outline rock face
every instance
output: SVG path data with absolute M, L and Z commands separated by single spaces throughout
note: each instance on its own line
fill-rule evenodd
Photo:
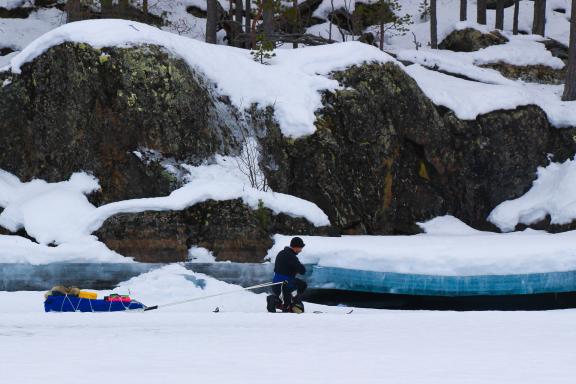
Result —
M 96 202 L 107 202 L 130 198 L 165 195 L 177 186 L 174 178 L 157 163 L 144 164 L 133 152 L 143 148 L 157 151 L 168 157 L 195 164 L 217 152 L 223 153 L 234 152 L 238 146 L 233 134 L 234 120 L 228 107 L 211 95 L 210 85 L 190 72 L 186 64 L 171 58 L 158 47 L 97 50 L 85 45 L 66 44 L 51 49 L 35 61 L 22 67 L 22 76 L 11 76 L 11 84 L 0 89 L 0 167 L 26 180 L 36 177 L 52 181 L 66 180 L 72 173 L 81 170 L 92 172 L 99 178 L 103 191 Z M 0 74 L 0 83 L 10 74 Z
M 277 233 L 304 234 L 330 234 L 327 228 L 315 228 L 304 219 L 297 219 L 281 214 L 276 216 L 268 209 L 263 207 L 253 210 L 243 204 L 241 200 L 208 201 L 182 211 L 154 212 L 118 215 L 107 220 L 99 231 L 94 233 L 112 249 L 126 256 L 133 256 L 137 261 L 148 262 L 175 262 L 188 260 L 188 249 L 193 246 L 203 247 L 211 250 L 218 261 L 262 262 L 272 244 L 270 234 Z
M 505 44 L 508 40 L 497 31 L 495 31 L 488 33 L 484 33 L 472 28 L 465 28 L 467 29 L 457 30 L 452 32 L 439 44 L 439 48 L 460 52 L 471 52 L 494 45 Z
M 342 90 L 324 96 L 325 107 L 318 114 L 318 130 L 314 135 L 295 141 L 285 140 L 278 132 L 270 134 L 263 142 L 269 164 L 264 166 L 273 189 L 314 201 L 329 215 L 332 223 L 341 227 L 346 233 L 391 234 L 418 233 L 417 222 L 449 213 L 478 228 L 493 229 L 486 219 L 490 211 L 502 201 L 518 197 L 528 190 L 534 179 L 537 166 L 548 164 L 547 153 L 556 154 L 556 160 L 567 159 L 576 149 L 570 131 L 551 128 L 542 110 L 532 106 L 509 111 L 498 111 L 480 117 L 474 121 L 460 121 L 452 112 L 434 106 L 423 94 L 415 82 L 394 64 L 355 67 L 334 75 L 344 86 Z
M 537 65 L 517 66 L 504 63 L 496 63 L 483 65 L 482 67 L 494 69 L 498 71 L 504 76 L 511 79 L 543 84 L 548 84 L 559 85 L 565 83 L 565 68 L 560 70 L 542 65 Z

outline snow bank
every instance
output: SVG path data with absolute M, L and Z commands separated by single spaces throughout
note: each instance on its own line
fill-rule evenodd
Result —
M 0 0 L 0 8 L 11 9 L 20 8 L 25 6 L 26 5 L 30 6 L 30 5 L 27 0 Z
M 543 65 L 555 69 L 562 69 L 564 65 L 563 61 L 551 54 L 542 43 L 537 42 L 542 39 L 531 36 L 516 36 L 506 35 L 511 40 L 505 44 L 492 46 L 473 52 L 455 52 L 447 50 L 402 50 L 397 53 L 398 60 L 407 60 L 429 68 L 437 68 L 441 70 L 465 76 L 483 82 L 497 84 L 515 84 L 515 81 L 505 78 L 496 70 L 480 68 L 476 65 L 496 63 L 505 63 L 518 66 Z
M 576 160 L 572 159 L 562 163 L 552 163 L 546 167 L 539 167 L 537 173 L 537 178 L 528 192 L 517 199 L 506 201 L 497 206 L 490 214 L 488 220 L 495 224 L 503 231 L 513 231 L 518 223 L 529 225 L 536 223 L 550 216 L 552 224 L 567 224 L 576 219 Z
M 117 214 L 149 211 L 180 210 L 208 200 L 228 200 L 240 198 L 255 210 L 261 203 L 277 214 L 282 213 L 295 217 L 304 217 L 316 226 L 329 225 L 329 220 L 325 213 L 312 203 L 292 196 L 270 191 L 261 191 L 251 187 L 243 173 L 239 169 L 234 157 L 217 156 L 214 164 L 186 168 L 189 173 L 186 185 L 164 197 L 146 198 L 120 201 L 96 207 L 89 202 L 85 195 L 99 189 L 98 181 L 92 176 L 82 173 L 76 173 L 67 181 L 56 183 L 47 183 L 41 180 L 34 180 L 24 183 L 10 173 L 0 170 L 0 206 L 6 208 L 0 215 L 0 225 L 14 232 L 23 228 L 40 243 L 45 245 L 53 243 L 60 244 L 78 241 L 83 238 L 90 239 L 89 235 L 98 229 L 106 219 Z
M 443 216 L 440 216 L 426 222 L 418 223 L 421 229 L 428 235 L 476 235 L 489 234 L 488 232 L 484 232 L 474 229 L 453 216 L 447 215 Z
M 234 291 L 237 291 L 243 287 L 226 283 L 203 274 L 193 272 L 178 264 L 173 264 L 150 271 L 120 284 L 112 292 L 122 294 L 130 294 L 148 306 L 186 300 L 196 297 Z M 265 294 L 258 294 L 248 291 L 244 291 L 228 296 L 224 296 L 206 300 L 202 300 L 178 306 L 162 308 L 161 312 L 208 312 L 213 310 L 218 306 L 221 311 L 246 312 L 265 312 Z M 101 294 L 107 294 L 107 290 Z
M 415 79 L 422 90 L 436 105 L 444 106 L 452 110 L 462 120 L 474 120 L 480 115 L 499 110 L 514 109 L 520 106 L 531 105 L 536 105 L 542 108 L 546 114 L 551 124 L 559 128 L 576 126 L 576 101 L 567 102 L 561 101 L 563 86 L 524 83 L 520 82 L 501 84 L 489 84 L 461 79 L 424 68 L 418 64 L 414 64 L 405 69 L 408 74 Z
M 372 271 L 451 276 L 499 275 L 569 271 L 576 269 L 576 231 L 557 234 L 529 230 L 507 234 L 476 231 L 454 218 L 444 217 L 421 225 L 430 233 L 411 236 L 353 236 L 331 237 L 302 236 L 306 246 L 300 257 L 302 262 L 324 266 Z M 289 243 L 290 236 L 277 235 L 273 237 L 276 244 L 269 250 L 268 257 L 273 259 L 280 250 Z
M 96 179 L 92 176 L 82 173 L 74 173 L 68 181 L 56 183 L 48 183 L 42 180 L 34 180 L 22 184 L 18 178 L 0 169 L 0 205 L 6 209 L 0 214 L 0 225 L 14 232 L 24 227 L 28 234 L 32 236 L 42 244 L 48 244 L 54 241 L 60 242 L 72 226 L 80 226 L 80 218 L 85 216 L 92 212 L 95 208 L 88 200 L 85 195 L 95 191 L 100 188 Z
M 53 247 L 35 243 L 25 238 L 19 236 L 5 235 L 0 235 L 0 263 L 26 263 L 36 265 L 60 262 L 86 262 L 90 263 L 94 262 L 103 263 L 126 263 L 133 262 L 133 259 L 125 257 L 109 249 L 102 243 L 92 236 Z
M 174 55 L 183 59 L 193 68 L 203 74 L 218 87 L 217 92 L 228 95 L 235 106 L 242 110 L 254 103 L 274 106 L 276 118 L 284 135 L 295 138 L 311 134 L 315 131 L 315 111 L 322 106 L 319 91 L 338 89 L 338 82 L 327 77 L 330 72 L 368 61 L 385 62 L 395 60 L 375 47 L 356 42 L 294 50 L 280 50 L 269 66 L 254 62 L 248 50 L 208 44 L 166 32 L 145 24 L 122 20 L 89 20 L 65 25 L 49 32 L 34 41 L 11 60 L 11 70 L 15 73 L 20 73 L 22 65 L 32 60 L 53 46 L 67 42 L 85 43 L 98 48 L 114 46 L 124 47 L 151 44 L 162 46 Z

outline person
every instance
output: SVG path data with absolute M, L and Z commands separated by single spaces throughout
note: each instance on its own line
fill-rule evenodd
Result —
M 271 288 L 275 294 L 267 297 L 267 308 L 269 312 L 276 312 L 277 304 L 281 304 L 281 307 L 284 312 L 303 312 L 302 296 L 307 287 L 306 282 L 296 277 L 297 274 L 305 275 L 306 269 L 297 256 L 303 249 L 305 245 L 303 241 L 300 237 L 294 237 L 291 241 L 289 247 L 286 247 L 278 253 L 275 262 L 274 275 L 273 282 L 286 282 L 282 285 L 276 285 Z M 291 296 L 295 290 L 297 293 L 296 297 Z

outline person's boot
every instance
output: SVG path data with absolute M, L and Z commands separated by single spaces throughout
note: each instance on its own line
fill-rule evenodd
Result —
M 275 313 L 278 300 L 278 298 L 274 295 L 268 295 L 266 299 L 267 301 L 267 311 L 273 313 Z
M 291 308 L 291 312 L 299 314 L 304 313 L 304 306 L 302 302 L 296 302 L 292 304 Z

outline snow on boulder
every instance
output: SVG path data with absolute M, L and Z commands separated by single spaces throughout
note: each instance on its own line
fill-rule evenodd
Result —
M 572 271 L 576 269 L 576 252 L 573 247 L 576 240 L 576 231 L 554 234 L 529 229 L 525 231 L 506 234 L 476 231 L 453 218 L 439 218 L 440 222 L 433 220 L 429 226 L 440 228 L 437 232 L 407 236 L 347 236 L 335 237 L 301 236 L 306 245 L 299 257 L 304 264 L 316 264 L 321 267 L 331 267 L 380 272 L 448 276 L 502 275 Z M 289 244 L 291 236 L 274 235 L 275 245 L 268 251 L 268 257 L 273 260 L 281 249 Z
M 415 79 L 422 91 L 437 105 L 441 105 L 453 111 L 458 118 L 465 120 L 474 120 L 480 115 L 499 110 L 509 110 L 528 105 L 537 105 L 545 112 L 551 124 L 559 128 L 576 127 L 576 101 L 561 101 L 563 87 L 559 85 L 534 84 L 519 82 L 510 82 L 503 79 L 495 84 L 490 84 L 462 79 L 424 68 L 416 63 L 406 68 L 406 72 Z M 470 74 L 470 78 L 474 78 L 479 74 L 473 71 L 468 71 L 461 74 Z
M 23 184 L 14 176 L 0 169 L 0 205 L 6 209 L 0 214 L 0 225 L 14 232 L 22 228 L 42 244 L 49 244 L 55 241 L 59 243 L 68 236 L 77 237 L 77 228 L 81 227 L 81 218 L 89 214 L 95 208 L 87 199 L 85 195 L 100 189 L 98 182 L 94 177 L 84 173 L 73 174 L 68 181 L 56 183 L 48 183 L 42 180 L 33 180 Z
M 551 220 L 551 224 L 568 224 L 576 219 L 576 160 L 571 159 L 561 163 L 552 163 L 546 167 L 540 167 L 537 171 L 537 178 L 534 182 L 532 188 L 525 194 L 517 199 L 505 201 L 499 205 L 490 213 L 488 220 L 498 226 L 501 230 L 506 232 L 513 231 L 518 224 L 531 225 L 543 220 L 549 215 Z
M 125 257 L 109 249 L 102 243 L 92 236 L 84 238 L 79 241 L 72 241 L 55 247 L 38 244 L 20 236 L 12 235 L 0 235 L 0 263 L 26 263 L 36 265 L 61 262 L 78 263 L 126 263 L 133 262 L 132 258 Z
M 421 229 L 428 235 L 478 235 L 486 232 L 484 232 L 477 230 L 467 225 L 455 217 L 450 215 L 446 215 L 444 216 L 440 216 L 426 222 L 418 223 Z
M 267 66 L 254 61 L 248 50 L 210 44 L 169 33 L 148 25 L 124 20 L 89 20 L 67 24 L 51 31 L 32 42 L 18 55 L 11 59 L 10 68 L 13 73 L 20 73 L 24 64 L 31 61 L 52 47 L 67 42 L 72 42 L 88 44 L 96 48 L 111 47 L 128 47 L 146 44 L 163 46 L 170 53 L 182 59 L 192 68 L 203 74 L 216 85 L 218 93 L 228 96 L 234 105 L 241 110 L 248 108 L 254 103 L 264 106 L 274 106 L 275 116 L 285 136 L 296 138 L 314 133 L 315 111 L 322 106 L 320 91 L 338 89 L 338 82 L 328 77 L 331 72 L 365 62 L 389 62 L 395 59 L 371 46 L 356 42 L 294 50 L 280 50 Z
M 106 204 L 97 208 L 88 201 L 86 195 L 100 188 L 97 181 L 93 176 L 82 173 L 75 174 L 67 181 L 56 183 L 48 183 L 42 180 L 33 180 L 24 184 L 14 176 L 0 169 L 0 207 L 6 208 L 0 215 L 0 225 L 14 231 L 22 228 L 42 244 L 62 244 L 88 237 L 101 226 L 105 220 L 117 214 L 149 211 L 182 210 L 195 204 L 209 200 L 230 200 L 240 198 L 251 208 L 256 209 L 261 204 L 276 213 L 284 213 L 294 217 L 303 217 L 316 226 L 329 225 L 328 217 L 315 204 L 292 196 L 270 191 L 261 191 L 248 185 L 242 180 L 243 174 L 237 169 L 234 158 L 217 157 L 217 164 L 194 167 L 188 167 L 190 171 L 189 182 L 181 188 L 176 190 L 168 196 L 127 200 Z

